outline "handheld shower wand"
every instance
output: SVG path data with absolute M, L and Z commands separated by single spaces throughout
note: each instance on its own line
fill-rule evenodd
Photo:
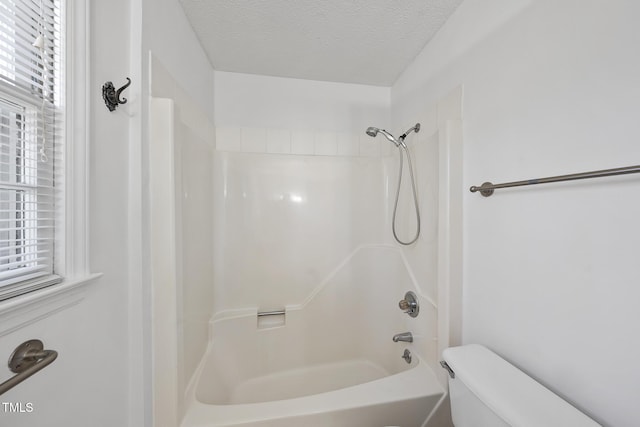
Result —
M 374 127 L 370 127 L 366 129 L 366 134 L 370 136 L 375 138 L 379 132 L 380 133 L 385 137 L 385 138 L 391 142 L 397 147 L 401 145 L 406 148 L 404 144 L 403 140 L 398 141 L 395 137 L 385 130 Z
M 375 138 L 379 132 L 380 133 L 397 147 L 401 146 L 407 150 L 407 147 L 403 140 L 413 131 L 417 133 L 420 129 L 420 122 L 408 130 L 397 139 L 395 137 L 385 130 L 374 127 L 368 127 L 365 134 Z
M 399 175 L 392 221 L 392 230 L 395 240 L 402 245 L 409 245 L 415 242 L 418 238 L 420 234 L 420 218 L 414 174 L 410 154 L 404 140 L 412 132 L 419 132 L 420 128 L 420 123 L 416 123 L 416 125 L 409 129 L 397 139 L 386 130 L 373 127 L 367 127 L 366 134 L 375 138 L 379 132 L 397 147 L 398 147 L 400 155 L 399 162 Z M 403 165 L 403 153 L 402 149 L 404 149 L 407 155 L 407 159 L 409 167 L 417 225 L 416 232 L 413 239 L 409 241 L 403 241 L 397 236 L 396 227 L 396 216 L 402 179 Z

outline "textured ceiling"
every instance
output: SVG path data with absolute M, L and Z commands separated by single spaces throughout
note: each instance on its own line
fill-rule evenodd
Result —
M 455 10 L 462 0 L 180 0 L 183 7 L 213 66 L 217 70 L 296 78 L 387 86 L 391 86 L 400 75 Z

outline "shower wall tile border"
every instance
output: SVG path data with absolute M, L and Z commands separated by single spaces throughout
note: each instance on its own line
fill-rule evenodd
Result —
M 381 154 L 381 147 L 380 140 L 377 139 L 373 141 L 371 137 L 365 134 L 359 136 L 359 146 L 360 156 L 365 157 L 379 157 Z
M 355 138 L 351 133 L 345 132 L 338 132 L 336 142 L 337 140 L 337 155 L 342 156 L 359 156 L 359 139 Z
M 308 155 L 313 155 L 315 150 L 315 138 L 314 133 L 310 131 L 295 130 L 291 132 L 291 154 Z
M 315 132 L 315 147 L 314 154 L 319 155 L 335 156 L 338 152 L 337 141 L 337 136 L 336 132 L 320 131 L 322 132 Z
M 378 139 L 373 139 L 367 135 L 353 132 L 340 132 L 320 130 L 313 131 L 248 127 L 216 127 L 216 151 L 255 153 L 352 157 L 380 157 L 393 155 L 391 144 L 384 144 Z
M 267 133 L 266 129 L 262 128 L 242 128 L 241 136 L 241 148 L 243 152 L 258 153 L 267 153 Z
M 287 154 L 291 153 L 291 132 L 286 130 L 274 129 L 267 129 L 267 152 L 274 154 Z
M 224 128 L 216 128 L 216 149 L 222 151 L 242 151 L 242 129 L 235 127 L 226 127 Z

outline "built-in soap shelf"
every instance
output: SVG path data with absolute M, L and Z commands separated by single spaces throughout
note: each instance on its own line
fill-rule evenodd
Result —
M 258 311 L 257 314 L 257 329 L 268 329 L 285 326 L 286 320 L 286 309 L 278 309 L 280 310 Z

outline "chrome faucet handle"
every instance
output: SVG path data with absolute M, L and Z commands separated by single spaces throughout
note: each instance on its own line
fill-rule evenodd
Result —
M 419 312 L 419 306 L 416 295 L 412 291 L 408 291 L 405 295 L 403 300 L 399 300 L 399 308 L 412 317 L 416 317 Z

